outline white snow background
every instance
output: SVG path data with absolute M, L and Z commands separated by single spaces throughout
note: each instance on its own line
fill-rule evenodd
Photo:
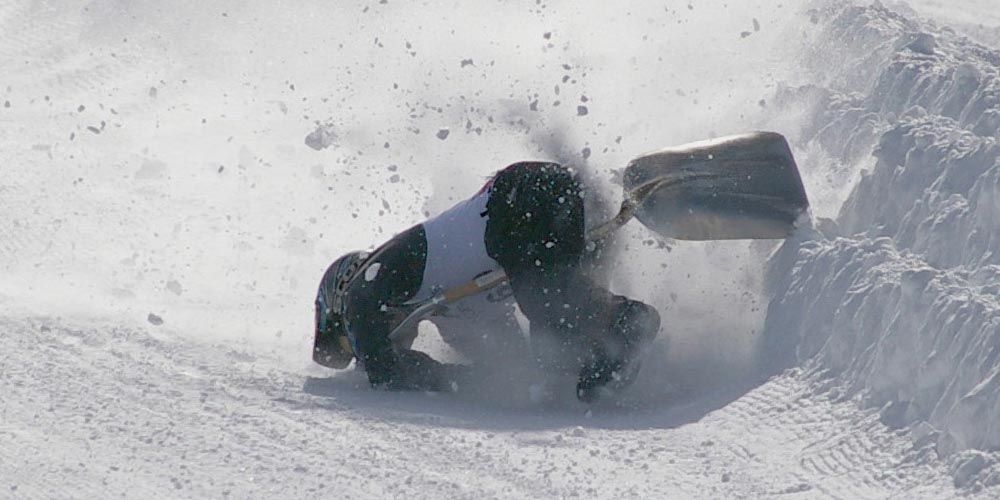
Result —
M 556 2 L 451 2 L 0 1 L 0 498 L 996 498 L 1000 490 L 1000 235 L 1000 18 L 992 0 L 876 4 L 826 1 Z M 655 148 L 753 129 L 774 129 L 789 136 L 810 196 L 816 225 L 789 242 L 661 242 L 634 222 L 621 233 L 609 272 L 614 290 L 649 301 L 660 309 L 665 325 L 635 387 L 616 401 L 588 407 L 567 396 L 532 403 L 521 385 L 496 384 L 452 394 L 405 394 L 371 391 L 360 373 L 325 370 L 310 363 L 313 294 L 325 266 L 344 251 L 370 247 L 475 191 L 491 172 L 522 159 L 553 159 L 583 170 L 593 186 L 592 223 L 618 202 L 614 174 L 632 157 Z M 304 143 L 318 129 L 326 133 L 319 151 Z M 425 347 L 448 356 L 429 328 Z

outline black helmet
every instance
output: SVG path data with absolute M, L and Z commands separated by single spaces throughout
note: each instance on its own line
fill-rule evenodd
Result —
M 368 255 L 367 252 L 355 251 L 338 258 L 327 269 L 320 284 L 316 299 L 316 315 L 313 360 L 322 365 L 332 368 L 341 369 L 346 367 L 354 357 L 354 350 L 349 337 L 344 315 L 343 305 L 344 295 L 351 281 L 357 274 Z

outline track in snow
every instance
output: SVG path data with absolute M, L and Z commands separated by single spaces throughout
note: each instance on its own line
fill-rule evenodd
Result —
M 6 337 L 0 382 L 4 446 L 0 456 L 1 496 L 13 498 L 254 498 L 331 496 L 345 498 L 621 498 L 752 498 L 781 496 L 809 498 L 937 498 L 952 486 L 927 444 L 914 448 L 906 435 L 887 431 L 873 412 L 859 412 L 852 401 L 835 402 L 814 393 L 798 371 L 784 374 L 716 410 L 717 403 L 733 398 L 722 391 L 675 405 L 637 411 L 599 407 L 588 417 L 582 404 L 538 410 L 494 407 L 458 395 L 372 393 L 357 375 L 329 378 L 288 371 L 273 356 L 152 336 L 129 328 L 73 326 L 54 318 L 31 318 L 0 324 Z

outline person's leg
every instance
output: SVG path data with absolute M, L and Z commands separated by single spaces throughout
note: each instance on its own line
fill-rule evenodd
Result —
M 586 277 L 582 276 L 578 265 L 556 265 L 544 270 L 514 271 L 510 277 L 510 283 L 519 306 L 530 323 L 530 342 L 533 355 L 538 363 L 548 371 L 560 373 L 575 373 L 593 357 L 597 341 L 602 333 L 601 324 L 606 324 L 612 307 L 612 295 L 601 287 L 594 286 Z
M 637 375 L 640 367 L 640 356 L 643 350 L 653 339 L 659 330 L 660 318 L 657 310 L 647 304 L 620 296 L 615 296 L 617 304 L 605 325 L 605 332 L 593 345 L 593 355 L 590 362 L 582 368 L 579 374 L 577 389 L 577 398 L 588 402 L 596 399 L 602 386 L 619 389 L 632 383 Z
M 578 374 L 578 397 L 585 401 L 593 401 L 601 387 L 621 388 L 633 382 L 639 368 L 638 358 L 644 348 L 653 340 L 659 329 L 659 315 L 651 306 L 610 292 L 580 273 L 578 268 L 564 268 L 548 275 L 536 273 L 519 274 L 511 281 L 520 304 L 531 312 L 524 312 L 531 322 L 531 336 L 533 352 L 540 363 L 554 371 Z
M 553 370 L 578 372 L 580 399 L 591 400 L 597 388 L 613 381 L 638 353 L 641 346 L 655 335 L 659 325 L 655 310 L 644 304 L 613 294 L 584 275 L 580 267 L 580 259 L 585 247 L 583 199 L 580 186 L 569 170 L 556 164 L 538 163 L 518 163 L 497 174 L 488 206 L 489 219 L 486 238 L 488 252 L 507 272 L 518 305 L 531 323 L 531 342 L 534 354 L 542 365 Z
M 584 211 L 580 185 L 569 170 L 557 164 L 538 162 L 522 162 L 511 165 L 495 175 L 487 208 L 488 218 L 485 240 L 488 254 L 500 264 L 508 275 L 514 296 L 521 310 L 530 322 L 531 342 L 536 358 L 541 357 L 544 368 L 557 369 L 566 365 L 575 366 L 587 350 L 578 330 L 588 320 L 581 316 L 580 297 L 570 294 L 584 248 Z

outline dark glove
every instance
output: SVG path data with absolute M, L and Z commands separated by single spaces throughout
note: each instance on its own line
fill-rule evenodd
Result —
M 412 350 L 398 350 L 396 354 L 395 373 L 389 387 L 393 389 L 433 391 L 444 392 L 454 392 L 458 391 L 469 370 L 468 365 L 446 364 L 438 362 L 425 353 Z

